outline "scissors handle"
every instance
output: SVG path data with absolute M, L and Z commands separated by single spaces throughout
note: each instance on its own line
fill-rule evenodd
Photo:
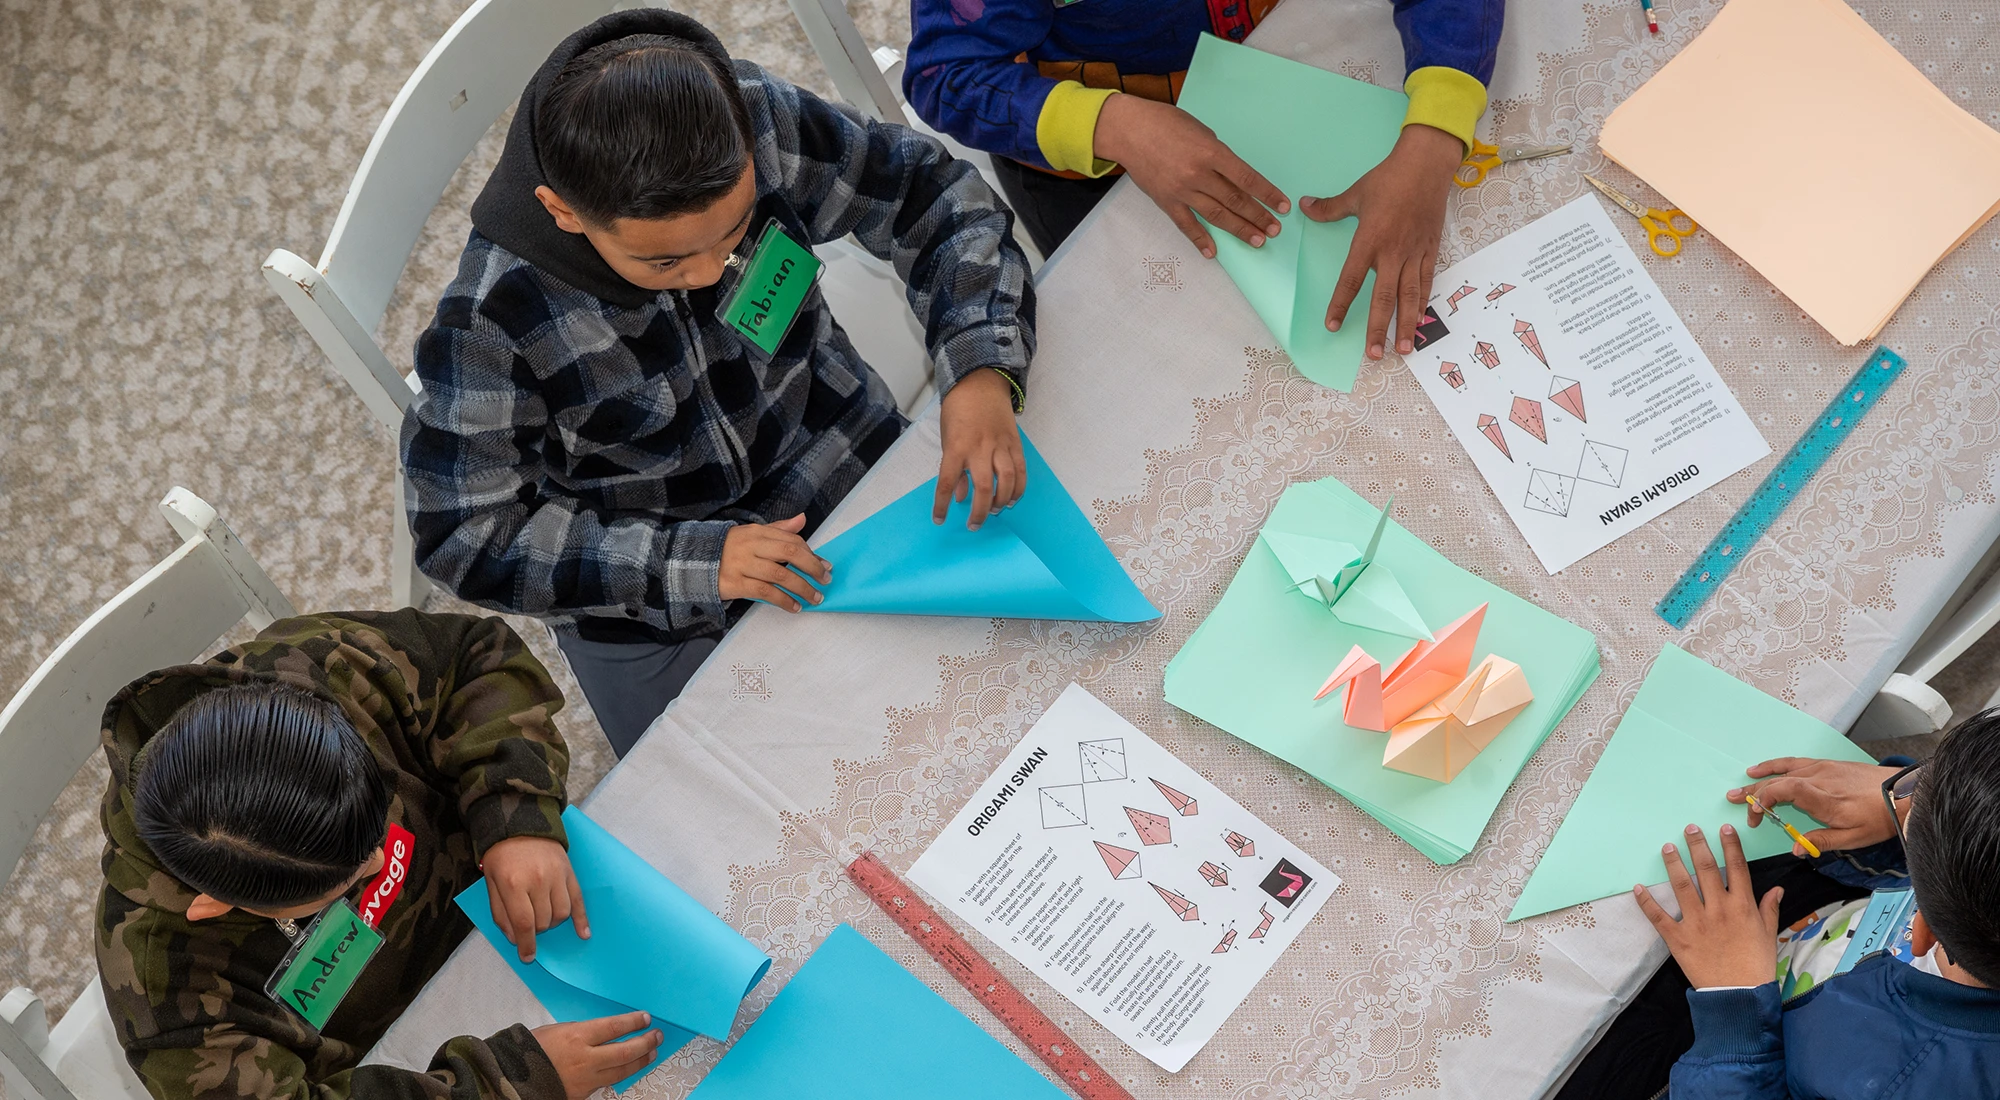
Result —
M 1680 252 L 1683 238 L 1689 237 L 1699 228 L 1693 220 L 1681 210 L 1676 208 L 1668 210 L 1649 209 L 1639 219 L 1648 236 L 1649 244 L 1655 253 L 1664 257 L 1672 257 Z
M 1460 188 L 1472 188 L 1482 183 L 1490 170 L 1503 162 L 1496 146 L 1479 141 L 1475 137 L 1466 156 L 1454 175 L 1454 181 Z

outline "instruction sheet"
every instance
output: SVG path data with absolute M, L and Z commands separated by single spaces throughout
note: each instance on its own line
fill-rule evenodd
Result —
M 1335 876 L 1078 685 L 1071 684 L 911 869 L 909 879 L 1143 1055 L 1169 1071 L 1179 1071 L 1220 1027 L 1341 883 Z
M 1557 572 L 1768 454 L 1771 450 L 1594 196 L 1587 194 L 1439 273 L 1407 362 L 1547 570 Z

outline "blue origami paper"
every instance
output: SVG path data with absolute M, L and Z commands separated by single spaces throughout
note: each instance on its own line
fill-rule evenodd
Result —
M 879 1100 L 979 1097 L 983 1100 L 1065 1100 L 1066 1094 L 851 927 L 839 925 L 694 1092 L 690 1100 Z
M 699 1033 L 721 1041 L 731 1030 L 740 1001 L 768 972 L 769 958 L 574 806 L 563 813 L 571 863 L 583 895 L 592 938 L 580 939 L 569 921 L 536 936 L 536 961 L 522 964 L 517 950 L 495 924 L 485 878 L 457 896 L 456 903 L 557 1021 L 570 1022 L 644 1010 L 664 1037 L 653 1064 L 617 1085 L 620 1092 Z
M 1137 588 L 1028 438 L 1022 434 L 1028 487 L 1014 507 L 993 513 L 977 531 L 966 528 L 970 503 L 954 501 L 945 524 L 932 522 L 936 478 L 916 488 L 815 550 L 835 568 L 823 602 L 805 610 L 927 615 L 1133 622 L 1157 619 L 1160 614 Z

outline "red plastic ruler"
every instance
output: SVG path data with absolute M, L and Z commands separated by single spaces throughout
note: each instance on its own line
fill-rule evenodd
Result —
M 848 876 L 921 946 L 1045 1061 L 1059 1079 L 1085 1100 L 1132 1100 L 1131 1095 L 943 920 L 872 853 L 866 853 L 847 867 Z

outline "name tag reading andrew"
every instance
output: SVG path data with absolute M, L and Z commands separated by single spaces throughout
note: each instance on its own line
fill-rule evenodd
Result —
M 722 319 L 766 355 L 774 354 L 796 319 L 806 297 L 822 273 L 824 265 L 809 249 L 792 239 L 773 218 L 766 225 L 744 263 L 742 275 L 727 294 L 721 311 Z
M 322 1028 L 356 981 L 384 939 L 381 934 L 367 924 L 352 905 L 343 899 L 321 914 L 299 940 L 266 985 L 266 992 L 299 1014 L 316 1029 Z

